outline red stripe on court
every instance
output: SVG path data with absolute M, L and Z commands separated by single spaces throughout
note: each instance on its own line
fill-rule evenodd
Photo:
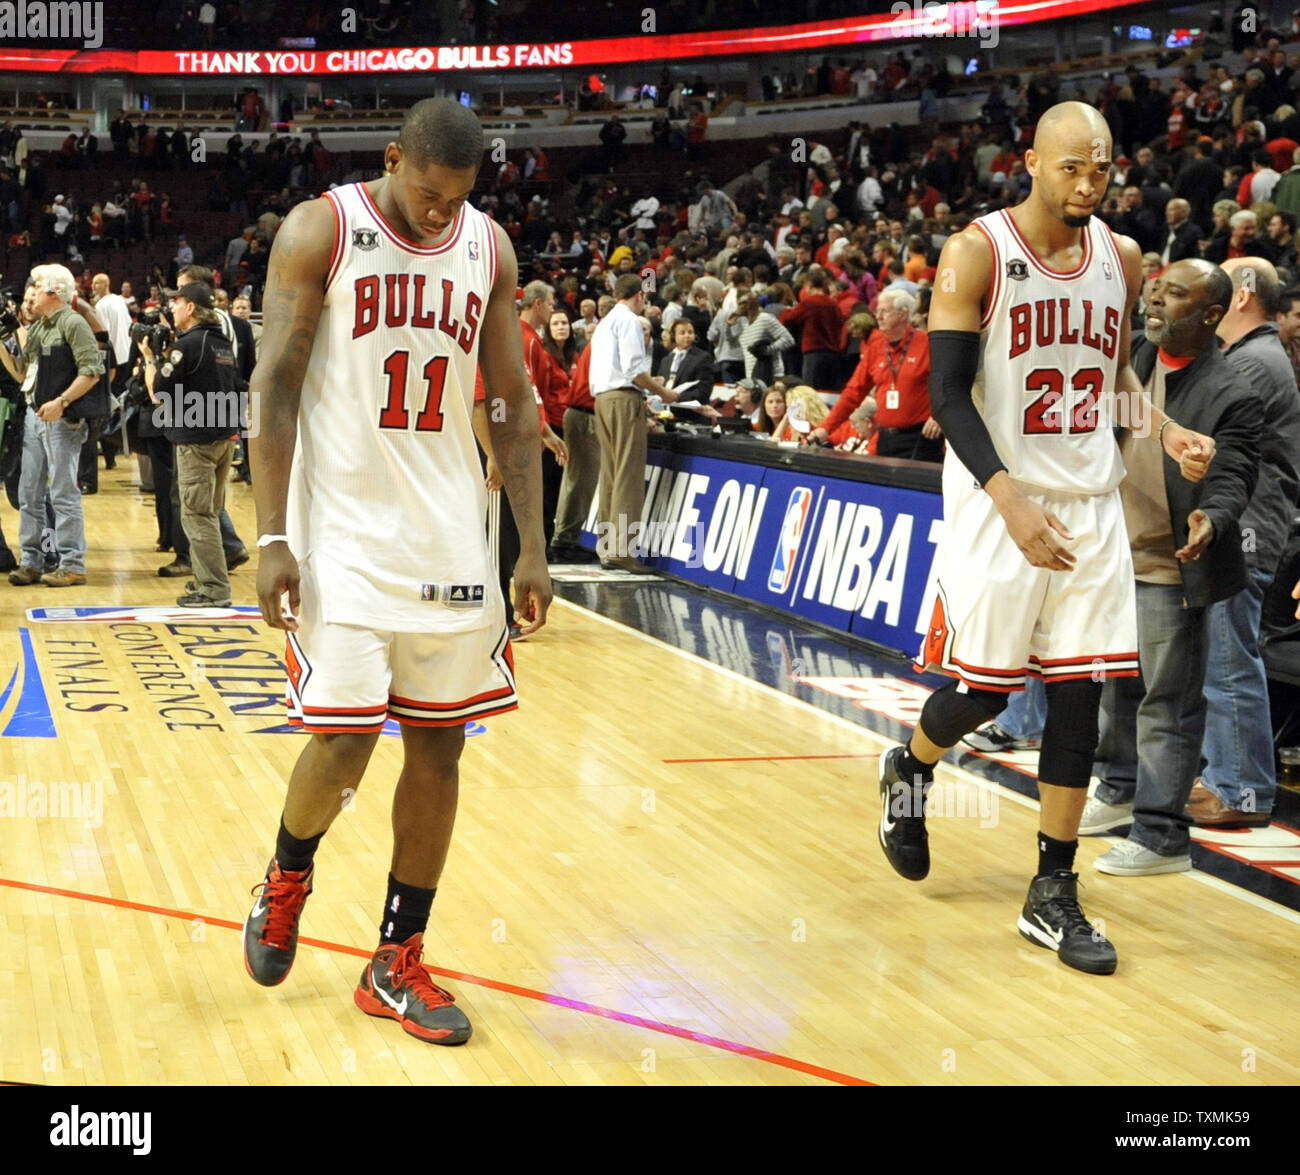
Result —
M 661 1034 L 695 1042 L 844 1085 L 873 1086 L 873 1082 L 751 1046 L 628 1013 L 496 980 L 424 964 L 428 970 L 443 977 L 642 1028 Z M 242 923 L 224 919 L 121 899 L 0 878 L 0 887 L 70 898 L 188 921 L 200 920 L 206 924 L 241 931 Z M 300 944 L 369 959 L 373 954 L 369 950 L 302 936 Z
M 839 760 L 844 759 L 866 759 L 879 758 L 879 755 L 863 754 L 821 754 L 819 755 L 784 755 L 687 758 L 662 759 L 662 763 L 671 765 L 682 764 L 713 763 L 803 761 Z

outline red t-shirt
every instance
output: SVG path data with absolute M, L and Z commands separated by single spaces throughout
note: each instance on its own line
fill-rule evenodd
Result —
M 808 294 L 795 306 L 782 311 L 779 319 L 784 326 L 803 326 L 800 344 L 802 353 L 838 349 L 840 331 L 843 321 L 843 314 L 834 299 L 826 294 Z

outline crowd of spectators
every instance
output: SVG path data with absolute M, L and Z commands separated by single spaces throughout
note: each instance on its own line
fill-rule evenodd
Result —
M 503 224 L 521 258 L 521 284 L 543 280 L 556 291 L 556 316 L 570 319 L 562 349 L 567 384 L 619 276 L 636 273 L 647 287 L 646 312 L 657 373 L 687 334 L 673 325 L 684 319 L 717 385 L 729 388 L 722 411 L 748 410 L 760 432 L 797 440 L 941 461 L 942 439 L 928 409 L 928 389 L 911 368 L 929 371 L 925 324 L 936 261 L 946 239 L 980 215 L 1018 203 L 1030 188 L 1024 157 L 1039 113 L 1068 94 L 1050 75 L 1039 73 L 992 87 L 979 121 L 941 127 L 848 124 L 847 132 L 807 141 L 801 156 L 774 140 L 763 165 L 738 177 L 710 176 L 688 167 L 677 180 L 656 184 L 619 182 L 624 138 L 617 115 L 600 132 L 607 173 L 587 175 L 559 200 L 545 151 L 534 146 L 508 155 L 484 175 L 476 202 Z M 1114 229 L 1139 241 L 1149 277 L 1181 257 L 1264 257 L 1276 263 L 1283 286 L 1282 342 L 1300 364 L 1300 342 L 1290 321 L 1296 272 L 1296 221 L 1300 211 L 1300 117 L 1293 102 L 1300 87 L 1300 59 L 1263 33 L 1238 59 L 1195 64 L 1173 78 L 1148 77 L 1132 65 L 1090 95 L 1115 133 L 1114 183 L 1100 214 Z M 275 230 L 294 203 L 319 193 L 332 178 L 370 178 L 372 171 L 340 175 L 318 131 L 304 140 L 273 135 L 263 148 L 233 136 L 217 166 L 211 207 L 238 212 L 246 225 L 218 256 L 199 257 L 232 293 L 246 292 L 255 311 Z M 40 244 L 46 255 L 76 260 L 97 244 L 154 239 L 174 218 L 167 199 L 141 178 L 88 209 L 58 195 L 47 204 Z M 904 88 L 946 85 L 924 57 L 899 53 L 886 60 L 826 61 L 809 71 L 811 91 L 876 97 Z M 177 165 L 189 149 L 186 129 L 142 126 L 119 114 L 110 131 L 114 155 L 145 171 Z M 54 166 L 82 167 L 94 152 L 84 132 L 69 137 Z M 785 428 L 762 411 L 770 387 L 799 409 Z M 148 307 L 150 274 L 122 274 L 141 302 Z M 25 159 L 29 194 L 40 192 L 40 167 Z M 811 387 L 830 411 L 824 415 L 793 390 Z M 667 113 L 685 99 L 677 87 L 663 96 Z M 173 266 L 194 259 L 179 241 Z M 568 403 L 547 406 L 558 426 Z

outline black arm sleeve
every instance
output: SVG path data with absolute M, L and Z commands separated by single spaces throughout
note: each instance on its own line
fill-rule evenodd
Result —
M 931 371 L 929 388 L 931 413 L 940 426 L 948 444 L 956 455 L 982 486 L 996 473 L 1006 468 L 1000 459 L 986 425 L 972 399 L 972 388 L 978 371 L 980 339 L 978 332 L 968 331 L 940 330 L 929 333 Z

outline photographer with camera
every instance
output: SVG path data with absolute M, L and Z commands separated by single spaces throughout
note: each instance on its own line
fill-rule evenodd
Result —
M 132 329 L 144 361 L 145 383 L 168 438 L 175 446 L 175 473 L 179 488 L 182 526 L 188 539 L 194 578 L 188 592 L 177 600 L 182 607 L 229 606 L 231 593 L 218 516 L 224 507 L 225 488 L 234 451 L 234 436 L 242 425 L 240 386 L 233 350 L 215 313 L 211 288 L 202 283 L 192 281 L 170 295 L 171 312 L 178 335 L 161 356 L 156 354 L 151 330 Z
M 10 583 L 23 587 L 39 581 L 54 588 L 84 584 L 86 543 L 82 505 L 77 475 L 80 452 L 88 434 L 84 397 L 99 385 L 105 367 L 90 325 L 70 307 L 76 293 L 75 278 L 65 266 L 44 264 L 32 270 L 31 308 L 38 318 L 27 331 L 18 330 L 24 347 L 17 359 L 0 347 L 0 360 L 23 387 L 28 402 L 19 493 L 21 565 L 9 574 Z M 44 555 L 42 550 L 47 484 L 55 515 L 55 539 L 60 559 L 59 568 L 43 575 Z

